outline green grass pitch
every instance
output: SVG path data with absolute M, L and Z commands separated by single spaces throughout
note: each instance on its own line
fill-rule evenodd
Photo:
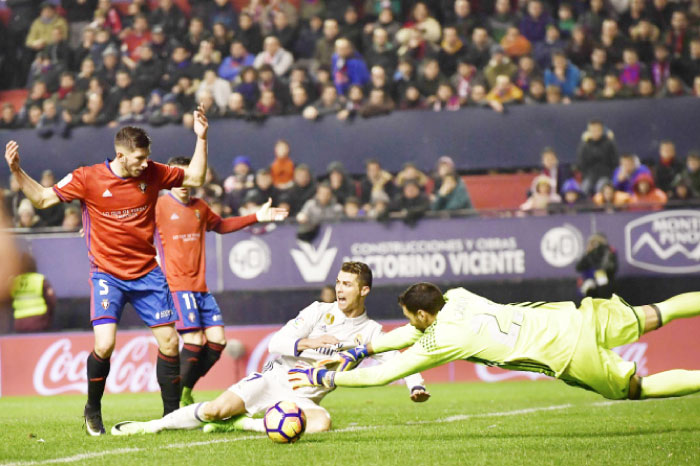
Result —
M 424 404 L 411 403 L 404 386 L 394 386 L 372 389 L 341 389 L 328 396 L 323 403 L 333 418 L 333 432 L 305 435 L 297 444 L 275 445 L 263 435 L 254 433 L 204 434 L 199 431 L 169 431 L 154 436 L 90 438 L 84 433 L 80 416 L 85 398 L 80 396 L 0 398 L 0 465 L 68 464 L 113 465 L 264 465 L 380 465 L 543 464 L 579 465 L 700 464 L 700 396 L 663 400 L 611 402 L 591 393 L 551 381 L 430 385 L 432 398 Z M 102 406 L 107 429 L 120 420 L 144 420 L 159 416 L 159 394 L 106 395 Z M 198 400 L 210 399 L 217 393 L 195 393 Z

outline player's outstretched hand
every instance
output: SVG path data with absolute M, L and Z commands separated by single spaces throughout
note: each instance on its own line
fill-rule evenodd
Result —
M 15 140 L 11 140 L 6 144 L 5 157 L 6 161 L 12 173 L 19 170 L 20 157 L 19 159 L 19 145 Z
M 413 402 L 424 402 L 428 400 L 431 396 L 429 392 L 427 391 L 425 387 L 421 386 L 412 386 L 410 397 Z
M 338 353 L 336 357 L 338 364 L 336 371 L 347 371 L 356 367 L 364 358 L 368 356 L 367 345 L 361 345 Z
M 272 199 L 268 197 L 268 201 L 260 207 L 260 209 L 256 212 L 257 222 L 264 222 L 281 221 L 288 217 L 289 213 L 287 209 L 276 207 L 272 207 Z
M 335 372 L 320 368 L 295 368 L 288 371 L 288 379 L 294 390 L 304 387 L 313 386 L 331 388 L 335 387 L 334 380 Z
M 202 139 L 206 139 L 208 130 L 208 121 L 204 109 L 200 104 L 194 112 L 194 124 L 193 129 L 198 138 Z

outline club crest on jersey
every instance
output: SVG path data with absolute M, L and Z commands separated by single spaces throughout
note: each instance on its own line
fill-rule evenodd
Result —
M 194 312 L 189 312 L 188 314 L 188 318 L 190 322 L 194 322 L 195 318 L 195 316 Z
M 107 310 L 110 304 L 108 300 L 107 299 L 103 299 L 101 302 L 101 305 L 104 310 Z
M 145 194 L 147 186 L 148 185 L 144 182 L 140 182 L 142 183 L 139 183 L 139 187 L 142 192 L 143 193 Z
M 199 209 L 195 209 L 194 213 L 198 220 L 202 217 L 201 216 Z
M 354 343 L 359 346 L 360 345 L 363 343 L 362 335 L 361 334 L 357 334 L 354 339 Z
M 333 324 L 335 318 L 333 314 L 329 313 L 328 313 L 324 316 L 324 320 L 326 324 L 331 325 Z

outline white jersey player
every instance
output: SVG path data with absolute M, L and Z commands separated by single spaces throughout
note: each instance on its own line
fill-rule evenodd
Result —
M 340 350 L 370 342 L 382 333 L 381 325 L 369 318 L 365 310 L 364 302 L 372 287 L 372 275 L 368 265 L 358 262 L 346 262 L 342 266 L 336 281 L 337 302 L 331 303 L 315 302 L 303 310 L 272 337 L 269 344 L 269 352 L 280 355 L 267 364 L 262 372 L 255 372 L 235 384 L 213 401 L 194 404 L 180 409 L 160 419 L 146 422 L 125 421 L 113 426 L 112 435 L 124 435 L 154 433 L 168 429 L 194 429 L 203 426 L 205 431 L 250 430 L 264 432 L 263 419 L 250 417 L 263 412 L 278 401 L 293 401 L 304 411 L 307 419 L 306 432 L 317 432 L 329 430 L 331 426 L 330 414 L 318 404 L 331 389 L 323 387 L 306 387 L 294 390 L 288 381 L 287 372 L 294 367 L 311 367 L 316 363 L 327 360 Z M 419 373 L 404 378 L 413 401 L 421 402 L 430 398 Z M 396 356 L 397 352 L 377 354 L 378 361 L 385 361 Z

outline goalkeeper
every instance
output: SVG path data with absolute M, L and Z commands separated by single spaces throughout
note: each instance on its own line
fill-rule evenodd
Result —
M 318 404 L 331 390 L 325 387 L 308 387 L 294 391 L 287 379 L 287 371 L 294 367 L 310 367 L 335 355 L 340 348 L 351 348 L 358 344 L 367 343 L 381 335 L 381 325 L 367 317 L 365 301 L 372 287 L 372 271 L 366 264 L 358 262 L 344 262 L 337 277 L 335 289 L 338 301 L 331 303 L 315 302 L 300 312 L 295 319 L 291 320 L 270 339 L 269 352 L 279 354 L 278 358 L 269 362 L 261 372 L 254 372 L 232 386 L 213 401 L 193 404 L 179 409 L 160 419 L 144 422 L 125 421 L 113 426 L 112 435 L 126 435 L 156 433 L 163 430 L 180 429 L 195 429 L 203 426 L 205 432 L 247 430 L 264 432 L 263 419 L 250 417 L 264 412 L 278 401 L 293 401 L 303 410 L 307 418 L 306 432 L 316 432 L 329 430 L 331 426 L 330 414 Z M 430 398 L 419 373 L 405 378 L 412 401 L 421 402 Z M 379 355 L 379 361 L 389 360 L 398 354 Z
M 700 371 L 672 370 L 643 377 L 637 375 L 635 363 L 623 360 L 612 348 L 637 341 L 640 336 L 678 318 L 692 317 L 700 314 L 700 292 L 680 294 L 660 303 L 641 306 L 631 306 L 614 294 L 611 299 L 584 299 L 578 308 L 571 302 L 529 302 L 504 305 L 495 303 L 461 288 L 449 290 L 444 296 L 438 287 L 428 282 L 411 285 L 398 299 L 409 324 L 373 339 L 369 345 L 359 346 L 336 356 L 345 367 L 350 367 L 367 355 L 411 347 L 399 356 L 381 365 L 348 372 L 333 371 L 322 368 L 289 370 L 289 378 L 293 386 L 360 387 L 383 385 L 402 377 L 461 359 L 511 370 L 540 372 L 560 379 L 569 384 L 594 391 L 609 399 L 639 399 L 681 396 L 700 391 Z

